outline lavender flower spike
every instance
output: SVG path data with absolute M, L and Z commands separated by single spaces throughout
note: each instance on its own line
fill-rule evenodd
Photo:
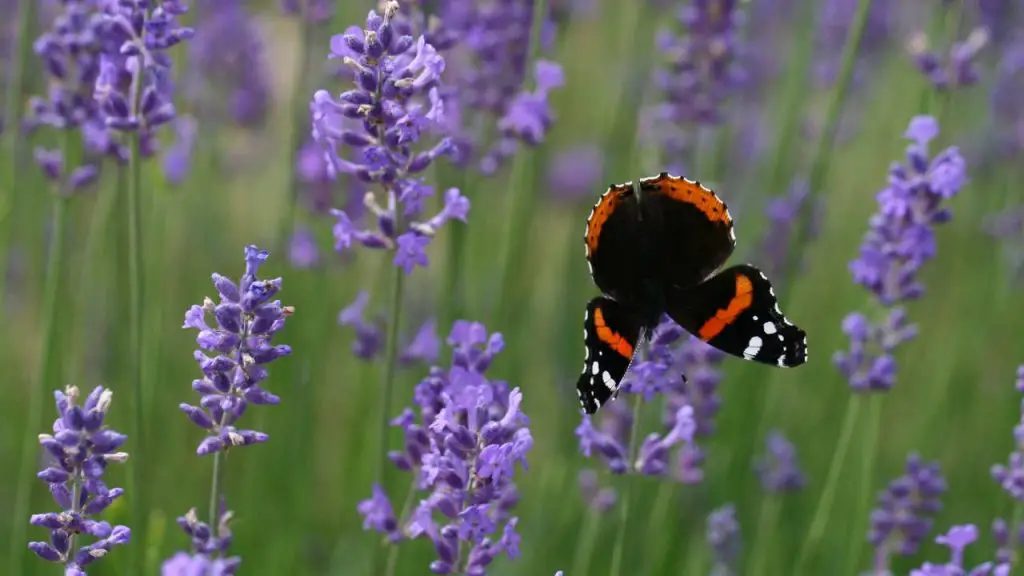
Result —
M 69 386 L 63 392 L 55 391 L 56 406 L 59 414 L 53 425 L 53 434 L 41 434 L 38 440 L 52 461 L 37 477 L 49 484 L 50 491 L 62 512 L 32 515 L 30 523 L 50 530 L 50 542 L 29 542 L 29 548 L 42 559 L 65 565 L 65 576 L 85 576 L 83 567 L 104 556 L 116 546 L 127 544 L 131 535 L 130 528 L 93 519 L 125 492 L 120 488 L 109 488 L 101 479 L 109 462 L 125 462 L 129 454 L 117 451 L 128 438 L 105 426 L 104 421 L 112 400 L 112 391 L 97 386 L 86 398 L 83 405 L 78 404 L 80 394 L 77 387 Z M 97 539 L 84 547 L 75 539 L 86 534 Z
M 191 508 L 185 516 L 177 518 L 177 522 L 184 532 L 190 536 L 193 554 L 178 552 L 163 563 L 160 576 L 193 576 L 198 575 L 233 576 L 242 562 L 238 556 L 224 557 L 233 540 L 230 525 L 234 513 L 225 509 L 221 501 L 221 508 L 216 529 L 199 520 L 196 510 Z
M 937 463 L 924 464 L 917 454 L 908 456 L 905 474 L 891 482 L 888 488 L 878 496 L 878 507 L 871 513 L 871 530 L 867 539 L 875 548 L 875 570 L 881 572 L 888 569 L 890 558 L 893 554 L 914 555 L 932 527 L 933 517 L 941 508 L 940 497 L 946 492 L 947 487 Z
M 951 558 L 949 562 L 941 564 L 926 563 L 919 568 L 911 571 L 910 576 L 1010 576 L 1010 564 L 1005 562 L 994 563 L 986 562 L 969 570 L 963 566 L 963 557 L 966 547 L 975 542 L 978 537 L 978 530 L 976 526 L 968 524 L 959 526 L 954 526 L 945 534 L 938 536 L 935 541 L 949 549 Z
M 273 337 L 282 327 L 295 309 L 283 306 L 279 300 L 271 300 L 281 288 L 282 279 L 260 280 L 255 275 L 270 253 L 251 245 L 245 248 L 246 269 L 238 284 L 219 274 L 213 274 L 213 283 L 220 296 L 219 304 L 206 297 L 202 306 L 194 305 L 186 313 L 183 328 L 199 330 L 196 340 L 201 349 L 213 353 L 213 358 L 199 349 L 193 354 L 203 374 L 203 378 L 194 380 L 192 388 L 202 396 L 201 407 L 183 403 L 179 408 L 197 425 L 208 432 L 196 451 L 200 455 L 213 453 L 237 446 L 265 442 L 269 436 L 259 431 L 237 429 L 234 424 L 250 404 L 278 404 L 279 398 L 259 386 L 268 376 L 267 364 L 292 352 L 290 346 L 270 344 Z M 208 325 L 206 319 L 208 312 L 216 322 L 215 326 Z
M 408 273 L 415 267 L 429 265 L 425 250 L 432 237 L 450 218 L 465 221 L 470 203 L 455 187 L 445 191 L 443 209 L 433 217 L 421 219 L 425 201 L 435 190 L 418 177 L 439 157 L 452 155 L 455 151 L 454 141 L 445 134 L 444 104 L 440 96 L 441 75 L 445 68 L 445 60 L 425 38 L 398 34 L 392 22 L 399 12 L 399 4 L 392 0 L 385 4 L 383 15 L 370 11 L 363 30 L 353 28 L 331 39 L 331 57 L 340 59 L 353 73 L 356 87 L 335 97 L 323 89 L 315 93 L 311 107 L 314 139 L 322 145 L 331 173 L 350 173 L 362 182 L 381 185 L 387 196 L 382 207 L 373 191 L 366 194 L 363 204 L 377 219 L 377 230 L 365 230 L 358 226 L 346 211 L 332 210 L 337 251 L 346 250 L 355 242 L 367 247 L 394 251 L 394 264 Z M 354 150 L 348 159 L 338 153 L 341 146 Z

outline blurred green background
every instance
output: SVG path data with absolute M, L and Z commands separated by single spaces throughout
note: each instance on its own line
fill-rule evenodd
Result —
M 708 511 L 733 502 L 742 528 L 741 574 L 791 575 L 818 509 L 851 394 L 829 357 L 849 345 L 839 326 L 848 312 L 869 309 L 870 298 L 847 273 L 891 163 L 904 157 L 903 131 L 914 114 L 933 113 L 943 128 L 934 151 L 956 143 L 968 157 L 970 183 L 950 204 L 955 217 L 938 234 L 938 256 L 923 273 L 928 295 L 908 309 L 921 334 L 898 351 L 898 384 L 881 399 L 880 426 L 874 432 L 863 408 L 837 478 L 825 530 L 811 545 L 800 574 L 853 575 L 871 567 L 867 520 L 877 492 L 902 472 L 908 451 L 940 462 L 950 487 L 934 533 L 968 521 L 982 528 L 982 541 L 968 551 L 969 564 L 990 560 L 995 546 L 987 530 L 993 518 L 1014 516 L 1014 501 L 991 479 L 989 469 L 1015 449 L 1013 432 L 1021 407 L 1013 383 L 1024 331 L 1020 297 L 1000 244 L 982 231 L 983 220 L 1022 202 L 1024 153 L 996 159 L 987 146 L 1004 122 L 990 114 L 990 95 L 1009 34 L 994 37 L 978 57 L 979 83 L 937 94 L 904 48 L 911 33 L 926 31 L 941 52 L 984 22 L 977 2 L 882 2 L 888 33 L 863 44 L 849 84 L 816 81 L 821 33 L 841 48 L 853 24 L 859 2 L 753 0 L 740 6 L 749 15 L 739 37 L 760 39 L 744 64 L 767 78 L 726 103 L 723 123 L 699 131 L 701 144 L 688 175 L 712 185 L 735 212 L 738 242 L 734 263 L 762 257 L 767 202 L 819 167 L 810 194 L 822 203 L 818 234 L 787 247 L 804 266 L 776 282 L 785 312 L 808 332 L 810 363 L 787 371 L 725 359 L 717 432 L 701 442 L 707 453 L 705 482 L 691 486 L 635 477 L 622 574 L 708 574 L 713 560 L 704 535 Z M 125 486 L 128 467 L 139 466 L 140 483 L 105 514 L 112 523 L 132 524 L 132 506 L 144 511 L 145 525 L 131 545 L 94 564 L 89 574 L 156 574 L 163 559 L 189 545 L 173 520 L 194 506 L 205 514 L 212 459 L 193 454 L 201 434 L 176 408 L 194 400 L 194 334 L 180 329 L 185 309 L 214 294 L 209 274 L 241 275 L 243 246 L 253 243 L 273 251 L 263 275 L 284 277 L 281 300 L 297 310 L 276 340 L 293 346 L 294 354 L 271 365 L 268 387 L 282 398 L 281 406 L 252 408 L 244 419 L 272 438 L 267 444 L 233 452 L 227 457 L 224 492 L 235 515 L 233 552 L 244 558 L 240 574 L 368 574 L 379 535 L 364 532 L 355 505 L 370 494 L 377 454 L 381 365 L 352 355 L 353 331 L 336 323 L 337 313 L 362 290 L 370 290 L 372 313 L 386 315 L 391 254 L 357 249 L 344 258 L 332 252 L 331 218 L 291 204 L 296 142 L 304 142 L 309 99 L 317 87 L 338 93 L 348 86 L 323 74 L 329 36 L 363 20 L 371 2 L 338 2 L 332 19 L 315 25 L 281 14 L 272 3 L 252 2 L 273 86 L 270 115 L 256 130 L 203 122 L 187 176 L 179 185 L 168 184 L 157 158 L 143 166 L 142 216 L 144 293 L 142 406 L 146 454 L 129 438 L 130 462 L 110 468 L 110 485 Z M 429 248 L 431 265 L 408 276 L 400 332 L 407 341 L 426 318 L 438 317 L 440 335 L 447 335 L 446 279 L 452 236 L 463 233 L 466 251 L 462 315 L 505 335 L 508 345 L 488 374 L 522 388 L 535 442 L 528 471 L 517 471 L 522 559 L 495 561 L 493 574 L 573 574 L 573 560 L 587 533 L 594 533 L 587 574 L 606 574 L 617 529 L 616 512 L 593 518 L 578 495 L 578 470 L 603 467 L 580 456 L 573 430 L 580 423 L 573 384 L 583 361 L 580 325 L 584 304 L 596 291 L 588 279 L 581 238 L 585 217 L 605 185 L 659 172 L 667 161 L 639 130 L 639 111 L 656 96 L 645 81 L 660 63 L 654 37 L 684 2 L 597 0 L 563 5 L 553 47 L 543 55 L 564 65 L 566 84 L 550 96 L 557 118 L 545 143 L 522 152 L 497 176 L 458 175 L 473 202 L 468 225 L 447 225 Z M 6 244 L 0 358 L 7 374 L 0 395 L 0 519 L 0 541 L 46 536 L 15 512 L 22 455 L 39 448 L 25 444 L 31 398 L 45 398 L 42 433 L 54 418 L 50 391 L 72 383 L 87 391 L 100 383 L 115 391 L 109 425 L 129 433 L 135 387 L 130 362 L 125 206 L 116 196 L 118 173 L 105 169 L 96 186 L 71 198 L 63 237 L 67 250 L 56 302 L 56 339 L 47 382 L 40 382 L 43 304 L 52 195 L 29 153 L 36 142 L 54 144 L 52 132 L 41 131 L 28 143 L 8 121 L 3 142 L 3 231 Z M 751 467 L 771 428 L 781 429 L 795 444 L 808 481 L 805 490 L 780 496 L 765 496 Z M 597 145 L 605 158 L 593 193 L 573 198 L 552 190 L 546 177 L 560 152 L 581 145 Z M 291 265 L 284 231 L 293 221 L 312 230 L 322 259 L 311 269 Z M 425 574 L 434 551 L 426 540 L 402 544 L 398 574 Z M 427 368 L 399 369 L 391 414 L 411 403 L 412 388 Z M 16 542 L 0 549 L 0 573 L 8 573 L 10 549 L 23 554 L 22 574 L 56 572 Z M 892 572 L 903 575 L 924 560 L 945 561 L 947 553 L 929 540 L 917 557 L 895 560 Z M 26 96 L 46 86 L 40 64 L 30 53 L 22 75 Z M 819 135 L 838 93 L 842 114 L 834 147 Z M 30 513 L 55 509 L 43 483 L 33 480 Z M 389 471 L 386 486 L 398 506 L 409 479 Z M 1022 30 L 1024 9 L 1004 3 L 1016 19 L 999 25 Z M 185 47 L 173 50 L 179 75 L 189 64 Z M 646 408 L 644 431 L 658 429 L 657 410 Z M 831 9 L 841 14 L 827 33 L 819 22 Z M 32 28 L 48 25 L 43 1 Z M 185 19 L 198 29 L 203 25 L 201 10 Z M 429 178 L 452 179 L 451 169 L 439 168 Z M 10 45 L 3 66 L 7 72 L 17 51 Z M 348 201 L 343 188 L 333 196 L 337 207 Z M 626 478 L 601 478 L 621 490 Z M 30 156 L 13 159 L 15 145 Z

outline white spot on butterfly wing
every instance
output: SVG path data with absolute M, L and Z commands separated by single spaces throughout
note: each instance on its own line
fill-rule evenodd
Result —
M 605 386 L 609 391 L 615 391 L 617 387 L 617 384 L 608 371 L 602 371 L 602 379 Z
M 777 329 L 776 325 L 770 321 L 766 321 L 763 325 L 763 329 L 766 334 L 770 335 L 776 333 Z
M 595 376 L 599 373 L 600 369 L 599 365 L 596 361 L 591 363 L 591 372 L 593 376 Z
M 758 335 L 750 338 L 746 347 L 743 352 L 743 357 L 746 359 L 754 359 L 759 352 L 763 343 L 762 339 Z

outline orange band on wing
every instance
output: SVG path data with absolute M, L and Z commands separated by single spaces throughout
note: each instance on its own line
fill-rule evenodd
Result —
M 623 191 L 626 187 L 617 187 L 613 186 L 603 195 L 594 207 L 590 217 L 587 222 L 586 238 L 585 238 L 589 257 L 596 251 L 603 226 L 617 206 L 621 203 Z
M 711 190 L 702 186 L 699 182 L 691 181 L 681 177 L 675 177 L 665 173 L 650 181 L 654 185 L 667 196 L 675 200 L 689 204 L 697 208 L 712 222 L 721 222 L 725 224 L 731 224 L 732 220 L 727 208 L 720 198 Z
M 594 313 L 594 319 L 596 331 L 598 339 L 609 346 L 619 354 L 627 358 L 632 358 L 634 349 L 633 345 L 618 333 L 609 328 L 605 322 L 601 308 L 597 308 Z
M 703 341 L 709 341 L 720 333 L 726 326 L 732 322 L 743 312 L 751 306 L 753 295 L 753 286 L 751 280 L 746 276 L 741 274 L 736 277 L 735 293 L 726 308 L 718 310 L 715 315 L 701 326 L 697 334 Z

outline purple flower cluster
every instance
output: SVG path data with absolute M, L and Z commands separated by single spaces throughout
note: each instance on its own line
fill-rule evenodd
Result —
M 361 290 L 353 301 L 338 314 L 338 323 L 343 326 L 351 326 L 355 332 L 352 349 L 355 356 L 365 360 L 374 359 L 382 349 L 386 322 L 382 316 L 375 316 L 370 319 L 366 318 L 366 308 L 369 303 L 369 293 Z M 435 319 L 428 318 L 419 328 L 405 347 L 397 360 L 402 364 L 421 362 L 432 363 L 437 360 L 440 353 L 440 343 L 437 335 Z
M 871 528 L 867 539 L 875 548 L 875 568 L 880 571 L 888 568 L 890 558 L 893 554 L 914 555 L 932 527 L 933 517 L 941 508 L 941 497 L 948 489 L 937 463 L 923 463 L 918 455 L 912 453 L 907 460 L 905 474 L 892 481 L 886 490 L 879 495 L 877 508 L 871 513 Z
M 539 5 L 531 0 L 507 0 L 500 2 L 475 2 L 449 1 L 436 3 L 434 15 L 411 14 L 404 24 L 410 29 L 416 28 L 419 22 L 429 22 L 423 34 L 454 65 L 449 74 L 450 81 L 439 92 L 444 103 L 447 128 L 458 148 L 452 160 L 459 166 L 477 165 L 482 174 L 494 174 L 523 144 L 534 146 L 542 142 L 554 121 L 554 114 L 548 101 L 549 92 L 565 84 L 562 66 L 550 60 L 538 59 L 533 62 L 534 89 L 528 89 L 530 48 L 535 17 L 540 28 L 539 49 L 544 50 L 552 46 L 555 30 L 550 8 L 538 15 Z M 496 127 L 496 137 L 490 139 L 487 127 Z
M 222 557 L 228 550 L 232 542 L 230 524 L 233 514 L 222 507 L 215 530 L 199 519 L 196 510 L 191 508 L 185 516 L 177 518 L 177 523 L 190 538 L 194 553 L 177 552 L 162 564 L 161 576 L 233 576 L 242 562 L 239 557 Z
M 976 65 L 977 56 L 990 39 L 986 29 L 980 27 L 971 32 L 965 41 L 953 43 L 947 54 L 941 54 L 929 48 L 927 36 L 922 33 L 915 35 L 909 43 L 908 50 L 917 68 L 937 90 L 945 90 L 973 85 L 979 81 L 979 75 Z
M 112 400 L 112 391 L 98 386 L 79 405 L 80 393 L 77 387 L 69 386 L 63 392 L 55 391 L 56 406 L 59 416 L 53 423 L 53 434 L 40 434 L 39 441 L 51 462 L 37 476 L 49 485 L 50 492 L 62 512 L 31 515 L 30 524 L 50 530 L 50 542 L 29 542 L 29 549 L 45 560 L 64 565 L 66 576 L 85 576 L 84 567 L 107 554 L 116 546 L 127 544 L 131 535 L 130 528 L 93 519 L 124 493 L 122 488 L 109 488 L 102 478 L 109 462 L 125 462 L 128 453 L 118 451 L 128 437 L 107 427 L 104 422 Z M 85 545 L 75 540 L 84 534 L 95 538 L 95 542 Z
M 111 47 L 103 53 L 99 63 L 99 71 L 95 79 L 94 97 L 98 101 L 107 126 L 120 132 L 138 132 L 140 139 L 140 150 L 143 157 L 156 154 L 157 146 L 155 131 L 159 126 L 169 123 L 177 116 L 172 100 L 171 58 L 165 51 L 194 35 L 192 28 L 179 26 L 177 18 L 188 11 L 183 0 L 164 0 L 158 4 L 150 0 L 108 0 L 103 5 L 103 21 L 109 27 L 104 42 Z
M 204 376 L 193 381 L 192 388 L 203 397 L 198 407 L 183 402 L 179 407 L 193 422 L 208 433 L 196 451 L 200 455 L 225 451 L 232 447 L 264 442 L 269 438 L 264 432 L 237 429 L 234 425 L 250 405 L 277 404 L 281 399 L 259 386 L 268 376 L 267 364 L 292 352 L 289 345 L 271 345 L 272 337 L 281 329 L 294 310 L 272 299 L 281 288 L 282 279 L 261 280 L 256 277 L 258 270 L 270 253 L 250 245 L 245 248 L 246 269 L 238 284 L 219 274 L 213 274 L 213 283 L 220 296 L 219 304 L 206 297 L 202 305 L 193 305 L 186 314 L 183 328 L 198 330 L 196 341 L 201 349 L 216 354 L 211 357 L 199 349 L 193 354 Z M 211 314 L 217 324 L 210 326 L 206 320 L 207 313 Z
M 193 99 L 199 100 L 202 107 L 213 107 L 209 111 L 219 117 L 225 114 L 243 127 L 261 126 L 269 109 L 271 92 L 263 43 L 250 13 L 240 0 L 202 0 L 196 5 L 202 14 L 202 22 L 189 46 L 190 66 L 187 87 Z
M 416 411 L 408 408 L 391 422 L 404 432 L 404 449 L 387 455 L 399 469 L 416 474 L 415 489 L 425 496 L 407 517 L 397 518 L 387 495 L 376 485 L 372 497 L 360 503 L 358 509 L 364 520 L 364 527 L 386 534 L 391 542 L 426 537 L 433 543 L 438 556 L 429 569 L 436 574 L 484 574 L 488 565 L 502 552 L 512 559 L 519 557 L 519 536 L 515 530 L 518 520 L 510 513 L 520 498 L 513 479 L 517 463 L 526 468 L 526 456 L 533 444 L 526 415 L 521 412 L 522 393 L 504 382 L 487 379 L 485 372 L 504 345 L 500 333 L 487 334 L 484 325 L 457 320 L 447 340 L 453 356 L 449 368 L 434 367 L 415 389 Z
M 650 113 L 645 123 L 664 151 L 664 157 L 672 170 L 681 171 L 678 162 L 694 144 L 686 139 L 694 126 L 717 125 L 723 121 L 722 107 L 746 81 L 747 73 L 742 65 L 739 50 L 739 28 L 744 24 L 744 14 L 735 0 L 689 0 L 682 3 L 675 16 L 677 31 L 665 29 L 659 32 L 656 41 L 659 53 L 664 54 L 668 61 L 655 72 L 654 82 L 660 92 L 659 103 Z
M 360 229 L 345 210 L 332 210 L 336 222 L 334 230 L 337 251 L 348 249 L 354 241 L 367 247 L 395 251 L 394 264 L 409 274 L 415 266 L 428 266 L 425 249 L 440 227 L 450 219 L 466 220 L 470 203 L 455 187 L 444 192 L 444 206 L 438 214 L 426 220 L 417 220 L 424 210 L 425 200 L 435 192 L 419 175 L 439 157 L 451 155 L 456 149 L 452 139 L 445 136 L 444 121 L 445 108 L 439 92 L 446 61 L 425 38 L 398 34 L 392 22 L 399 10 L 398 2 L 386 2 L 383 15 L 370 11 L 364 29 L 351 28 L 344 34 L 334 36 L 331 41 L 331 58 L 340 58 L 353 72 L 356 87 L 335 97 L 325 90 L 316 91 L 311 106 L 314 138 L 322 145 L 332 174 L 351 174 L 364 183 L 380 185 L 386 191 L 386 207 L 381 207 L 373 193 L 366 193 L 364 204 L 377 220 L 377 230 Z M 426 141 L 431 132 L 440 138 L 430 146 Z M 339 150 L 344 147 L 352 150 L 343 157 Z
M 995 156 L 1000 159 L 1013 159 L 1024 151 L 1024 103 L 1019 96 L 1024 87 L 1024 34 L 1006 47 L 1000 59 L 993 88 L 990 97 L 991 133 L 986 133 L 986 140 L 994 144 Z
M 1024 399 L 1021 399 L 1021 416 L 1019 422 L 1014 428 L 1013 433 L 1016 449 L 1010 455 L 1007 463 L 993 466 L 991 473 L 994 480 L 1015 500 L 1019 502 L 1024 502 Z M 1016 390 L 1020 393 L 1024 393 L 1024 365 L 1017 368 Z
M 736 518 L 735 507 L 731 504 L 727 504 L 712 511 L 707 518 L 706 529 L 706 538 L 712 553 L 713 561 L 712 576 L 727 576 L 735 574 L 734 567 L 739 558 L 741 545 L 740 526 Z
M 776 430 L 769 433 L 766 439 L 766 454 L 753 464 L 760 479 L 762 487 L 766 492 L 775 493 L 798 491 L 804 487 L 805 481 L 803 474 L 800 468 L 795 448 L 781 432 Z
M 907 150 L 907 165 L 895 163 L 890 168 L 888 186 L 877 194 L 878 212 L 871 217 L 869 229 L 860 248 L 860 254 L 849 266 L 855 282 L 866 288 L 886 311 L 886 317 L 876 323 L 861 313 L 853 313 L 843 321 L 843 330 L 851 339 L 850 350 L 834 354 L 834 363 L 856 391 L 888 390 L 894 384 L 896 365 L 892 352 L 898 345 L 916 336 L 916 328 L 908 324 L 905 312 L 897 304 L 919 298 L 925 290 L 916 277 L 924 264 L 935 256 L 936 248 L 934 227 L 951 219 L 952 212 L 943 206 L 944 202 L 957 195 L 967 182 L 966 163 L 955 147 L 947 148 L 929 160 L 928 145 L 938 135 L 939 127 L 935 119 L 926 115 L 913 118 L 904 136 L 912 141 Z
M 803 250 L 801 246 L 794 246 L 794 232 L 806 204 L 811 203 L 810 226 L 804 241 L 810 241 L 817 237 L 822 214 L 822 205 L 819 198 L 811 198 L 808 183 L 801 179 L 792 184 L 786 194 L 771 198 L 766 206 L 767 226 L 761 240 L 760 251 L 761 255 L 760 264 L 767 275 L 778 282 L 784 278 L 784 273 L 791 257 L 790 252 Z
M 100 72 L 101 56 L 110 49 L 109 40 L 113 34 L 111 27 L 99 13 L 95 3 L 87 0 L 68 0 L 63 2 L 51 28 L 38 37 L 34 44 L 34 51 L 41 59 L 49 79 L 49 89 L 46 97 L 33 97 L 30 102 L 31 113 L 25 122 L 25 127 L 30 133 L 44 126 L 66 131 L 79 131 L 88 159 L 80 166 L 67 166 L 62 151 L 40 148 L 35 151 L 35 159 L 49 179 L 61 183 L 64 193 L 82 189 L 96 180 L 99 172 L 98 162 L 103 157 L 109 157 L 120 163 L 127 162 L 128 149 L 120 144 L 107 126 L 99 104 L 93 97 L 94 84 Z
M 941 564 L 926 563 L 919 568 L 911 571 L 910 576 L 1009 576 L 1011 566 L 1008 561 L 986 562 L 971 569 L 963 567 L 963 556 L 966 548 L 978 539 L 978 530 L 976 526 L 967 523 L 967 525 L 953 526 L 946 534 L 938 536 L 935 541 L 949 549 L 951 558 L 948 562 Z

